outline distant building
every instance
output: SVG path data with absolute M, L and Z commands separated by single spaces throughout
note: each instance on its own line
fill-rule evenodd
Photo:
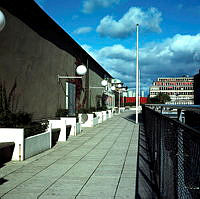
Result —
M 171 101 L 166 103 L 171 104 L 194 104 L 194 90 L 193 86 L 194 82 L 194 78 L 192 77 L 177 77 L 175 78 L 158 78 L 157 81 L 154 81 L 152 86 L 150 88 L 150 98 L 152 98 L 159 94 L 159 93 L 163 93 L 169 95 L 171 99 Z
M 200 105 L 200 70 L 198 75 L 197 73 L 194 77 L 194 104 L 199 105 Z
M 127 96 L 128 97 L 135 97 L 135 91 L 131 90 L 129 90 Z

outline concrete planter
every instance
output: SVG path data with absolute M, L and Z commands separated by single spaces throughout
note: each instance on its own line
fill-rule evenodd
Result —
M 61 119 L 60 117 L 61 121 L 65 121 L 66 126 L 67 125 L 71 125 L 70 136 L 75 136 L 81 133 L 82 130 L 81 127 L 80 123 L 77 123 L 76 118 L 77 117 L 61 117 Z
M 108 119 L 108 115 L 107 111 L 102 111 L 103 117 L 103 121 L 106 121 Z
M 13 150 L 12 160 L 24 160 L 24 129 L 18 128 L 0 128 L 0 142 L 13 142 L 15 143 L 14 152 Z
M 43 133 L 28 137 L 25 140 L 24 137 L 24 129 L 22 128 L 0 128 L 0 142 L 14 142 L 15 144 L 14 150 L 12 155 L 12 159 L 10 160 L 17 160 L 21 161 L 26 159 L 30 157 L 40 153 L 51 148 L 51 131 L 49 130 Z
M 125 112 L 125 107 L 120 107 L 120 113 Z
M 98 120 L 98 124 L 103 122 L 103 113 L 101 112 L 94 112 L 97 116 Z
M 98 117 L 94 117 L 94 114 L 80 114 L 78 115 L 79 119 L 79 123 L 81 124 L 81 127 L 92 127 L 98 124 Z
M 112 115 L 112 110 L 107 110 L 108 114 L 107 112 L 108 116 L 108 118 L 110 118 L 114 115 Z
M 69 135 L 71 136 L 75 136 L 81 133 L 81 128 L 80 124 L 76 122 L 76 117 L 61 117 L 60 120 L 49 120 L 49 123 L 53 129 L 56 128 L 60 128 L 61 130 L 60 135 L 58 141 L 66 141 L 68 136 L 66 129 L 67 128 L 65 127 L 70 125 L 71 127 Z
M 49 126 L 51 129 L 55 129 L 60 128 L 60 134 L 58 140 L 59 141 L 66 141 L 67 137 L 66 133 L 67 135 L 66 128 L 66 124 L 64 120 L 60 121 L 62 120 L 49 120 Z

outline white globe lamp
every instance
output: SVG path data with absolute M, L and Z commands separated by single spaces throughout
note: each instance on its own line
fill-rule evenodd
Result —
M 102 80 L 101 83 L 102 86 L 107 86 L 108 83 L 107 80 Z
M 87 70 L 86 66 L 84 65 L 80 65 L 76 68 L 76 72 L 77 74 L 82 76 L 86 74 Z
M 2 31 L 4 27 L 6 22 L 5 21 L 5 17 L 2 11 L 0 9 L 0 31 Z
M 117 87 L 120 88 L 123 86 L 120 84 L 119 83 Z
M 111 88 L 112 91 L 115 91 L 116 89 L 115 85 L 114 87 L 113 85 Z

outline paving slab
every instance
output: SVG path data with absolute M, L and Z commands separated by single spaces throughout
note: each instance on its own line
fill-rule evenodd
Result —
M 59 142 L 51 149 L 28 159 L 22 162 L 10 162 L 4 165 L 0 170 L 0 199 L 6 199 L 73 199 L 103 199 L 101 198 L 112 199 L 135 198 L 136 175 L 137 159 L 138 145 L 139 125 L 128 119 L 134 113 L 131 111 L 127 111 L 108 120 L 92 128 L 84 128 L 84 131 L 76 137 L 71 137 L 65 142 Z

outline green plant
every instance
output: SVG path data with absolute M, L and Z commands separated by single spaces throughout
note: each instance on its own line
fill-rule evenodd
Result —
M 91 107 L 89 111 L 91 113 L 96 112 L 96 108 L 95 107 Z
M 48 126 L 48 122 L 34 122 L 30 123 L 27 127 L 26 125 L 24 129 L 24 134 L 25 138 L 28 137 L 38 134 L 45 132 Z
M 58 110 L 57 108 L 56 117 L 66 117 L 68 114 L 68 110 L 67 109 L 63 109 L 59 108 Z
M 17 86 L 16 79 L 9 93 L 7 95 L 6 85 L 5 87 L 5 82 L 0 81 L 0 113 L 3 112 L 9 112 L 14 111 L 12 110 L 16 107 L 14 107 L 15 99 L 15 94 L 16 86 Z
M 16 126 L 23 126 L 31 124 L 32 120 L 32 114 L 25 112 L 17 112 L 16 115 Z
M 171 101 L 170 96 L 166 94 L 162 93 L 159 93 L 159 94 L 152 98 L 148 97 L 148 103 L 157 104 L 164 104 L 168 101 Z
M 16 80 L 15 80 L 13 85 L 9 92 L 7 91 L 5 82 L 1 81 L 0 82 L 0 127 L 22 127 L 26 125 L 29 125 L 32 121 L 32 114 L 24 112 L 15 112 L 15 111 L 17 108 L 15 91 L 17 86 Z
M 89 110 L 85 108 L 82 108 L 78 110 L 78 113 L 85 114 L 89 113 Z

